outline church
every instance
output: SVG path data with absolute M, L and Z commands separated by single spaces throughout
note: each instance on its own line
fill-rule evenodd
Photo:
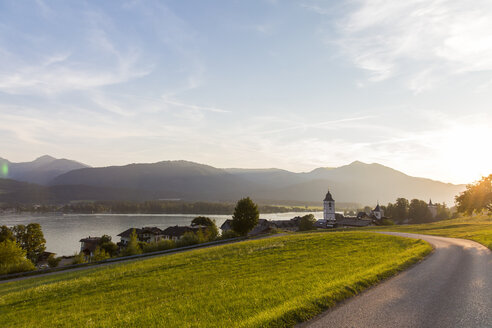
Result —
M 380 220 L 383 218 L 384 214 L 378 202 L 377 206 L 372 210 L 370 216 L 362 212 L 357 215 L 357 217 L 345 217 L 341 214 L 335 214 L 335 201 L 332 195 L 328 189 L 328 191 L 323 201 L 323 219 L 317 221 L 316 226 L 325 228 L 344 227 L 357 227 L 373 225 L 376 220 Z

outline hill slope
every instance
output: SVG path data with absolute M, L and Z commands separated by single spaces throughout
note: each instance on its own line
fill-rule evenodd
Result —
M 205 165 L 184 161 L 164 161 L 151 164 L 134 164 L 101 168 L 87 168 L 71 171 L 59 176 L 52 181 L 52 185 L 60 186 L 67 185 L 82 185 L 129 190 L 140 190 L 159 194 L 163 197 L 175 197 L 187 200 L 222 201 L 234 201 L 246 195 L 252 196 L 255 200 L 268 202 L 289 201 L 320 202 L 327 189 L 331 189 L 337 202 L 354 202 L 362 204 L 375 204 L 378 200 L 382 203 L 393 201 L 398 197 L 426 199 L 432 198 L 436 202 L 446 202 L 451 205 L 455 196 L 464 189 L 463 185 L 448 184 L 428 179 L 412 177 L 383 165 L 358 162 L 336 168 L 319 168 L 307 173 L 297 173 L 276 169 L 220 169 Z
M 8 167 L 8 174 L 3 178 L 15 179 L 15 180 L 28 182 L 45 185 L 49 183 L 54 178 L 64 173 L 74 170 L 89 167 L 86 165 L 72 160 L 62 159 L 58 159 L 45 155 L 30 162 L 14 163 L 0 157 L 0 166 L 5 165 Z

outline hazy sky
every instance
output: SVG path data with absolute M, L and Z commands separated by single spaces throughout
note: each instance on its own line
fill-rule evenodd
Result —
M 176 159 L 184 159 L 222 167 L 277 167 L 295 171 L 305 171 L 321 166 L 339 166 L 356 160 L 381 163 L 409 174 L 458 183 L 470 182 L 492 172 L 492 2 L 488 0 L 461 1 L 449 0 L 252 1 L 202 1 L 20 1 L 0 1 L 0 156 L 13 161 L 27 161 L 44 154 L 73 159 L 95 166 Z

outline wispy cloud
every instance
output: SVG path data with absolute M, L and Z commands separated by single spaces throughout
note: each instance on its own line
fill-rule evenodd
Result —
M 167 96 L 163 96 L 162 98 L 164 103 L 170 105 L 183 108 L 188 109 L 199 111 L 208 111 L 218 113 L 227 113 L 231 111 L 219 108 L 214 107 L 200 106 L 192 104 L 188 104 L 171 98 Z
M 358 0 L 351 3 L 355 7 L 337 24 L 341 35 L 338 43 L 343 50 L 356 65 L 370 73 L 369 80 L 380 81 L 395 77 L 407 77 L 408 87 L 416 92 L 427 90 L 452 75 L 474 72 L 492 70 L 492 36 L 489 32 L 492 28 L 492 2 L 485 0 L 470 2 L 455 0 L 421 0 L 399 1 L 369 0 Z M 324 13 L 320 7 L 317 12 Z

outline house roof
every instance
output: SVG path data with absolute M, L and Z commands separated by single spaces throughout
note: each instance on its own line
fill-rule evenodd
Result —
M 324 201 L 334 201 L 334 200 L 330 192 L 331 191 L 328 191 L 325 197 Z
M 221 225 L 220 229 L 225 230 L 223 229 L 230 228 L 232 224 L 232 219 L 228 219 Z
M 134 229 L 137 235 L 140 234 L 142 229 L 136 228 L 129 228 L 123 232 L 117 235 L 117 236 L 122 237 L 129 238 Z
M 163 234 L 163 232 L 160 228 L 154 227 L 144 227 L 142 228 L 130 228 L 119 234 L 117 236 L 128 238 L 129 238 L 133 230 L 135 229 L 136 234 L 139 235 L 146 233 L 150 234 L 159 235 Z
M 201 229 L 206 229 L 207 227 L 199 225 L 193 226 L 176 226 L 178 225 L 166 228 L 163 232 L 163 236 L 164 235 L 175 237 L 180 237 L 186 233 L 187 232 L 196 232 Z
M 278 228 L 291 228 L 296 227 L 299 225 L 299 221 L 291 219 L 292 220 L 280 220 L 270 221 Z
M 164 231 L 157 227 L 144 227 L 141 229 L 141 233 L 148 233 L 156 235 L 162 234 L 162 232 Z
M 102 237 L 90 237 L 89 235 L 89 237 L 81 239 L 79 242 L 90 243 L 98 243 L 101 238 Z
M 343 219 L 336 221 L 337 225 L 342 226 L 347 226 L 362 227 L 367 226 L 373 223 L 372 220 L 357 219 L 351 218 L 343 218 Z
M 380 207 L 379 203 L 378 203 L 374 210 L 375 212 L 379 212 L 380 211 Z

